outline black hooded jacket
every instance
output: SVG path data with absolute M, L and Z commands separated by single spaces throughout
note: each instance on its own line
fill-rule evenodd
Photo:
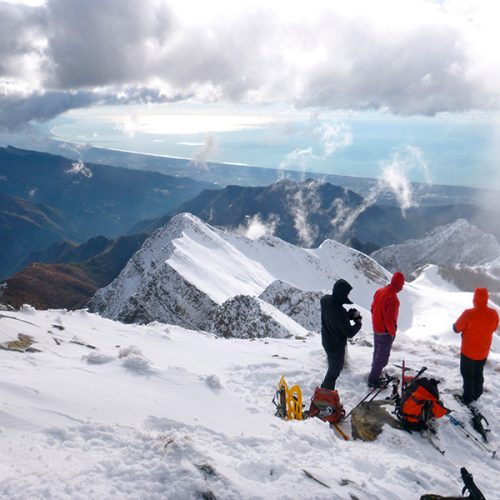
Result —
M 340 279 L 335 284 L 332 291 L 332 295 L 325 295 L 321 300 L 322 344 L 327 354 L 346 347 L 347 338 L 351 338 L 358 333 L 361 327 L 360 320 L 351 326 L 347 310 L 342 306 L 345 304 L 352 304 L 348 297 L 352 287 L 347 281 Z

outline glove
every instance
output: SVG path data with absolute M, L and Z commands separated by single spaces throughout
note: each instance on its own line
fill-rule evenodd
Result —
M 355 308 L 351 308 L 347 311 L 348 313 L 348 318 L 356 322 L 361 322 L 361 316 L 360 312 L 356 309 Z

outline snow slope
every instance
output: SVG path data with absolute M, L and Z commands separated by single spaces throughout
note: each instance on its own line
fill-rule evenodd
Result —
M 438 422 L 438 434 L 444 457 L 418 434 L 409 434 L 389 428 L 374 442 L 343 441 L 320 420 L 286 422 L 275 417 L 272 396 L 281 375 L 302 387 L 305 405 L 327 369 L 319 334 L 312 333 L 319 290 L 329 290 L 335 279 L 343 276 L 355 286 L 351 296 L 364 317 L 364 326 L 349 347 L 349 363 L 336 384 L 348 411 L 367 393 L 366 380 L 373 354 L 369 310 L 373 293 L 390 275 L 370 258 L 329 240 L 315 250 L 299 249 L 272 237 L 253 241 L 216 230 L 189 215 L 181 215 L 148 239 L 114 283 L 97 295 L 111 317 L 126 311 L 144 321 L 158 309 L 167 318 L 196 321 L 211 311 L 220 323 L 220 336 L 160 322 L 128 325 L 84 311 L 37 311 L 29 306 L 18 312 L 0 310 L 0 344 L 17 339 L 19 334 L 32 335 L 37 352 L 0 351 L 0 498 L 13 499 L 232 499 L 415 499 L 427 491 L 451 496 L 461 491 L 459 467 L 466 466 L 489 500 L 497 495 L 499 463 L 462 436 L 446 417 Z M 460 390 L 459 336 L 451 332 L 451 325 L 472 300 L 472 294 L 462 292 L 442 278 L 435 266 L 430 266 L 400 292 L 399 331 L 391 355 L 390 372 L 404 359 L 411 367 L 427 366 L 429 375 L 440 378 L 444 402 L 464 420 L 467 416 L 449 393 Z M 491 423 L 494 448 L 500 431 L 498 367 L 500 344 L 496 335 L 485 371 L 485 393 L 478 404 Z M 237 336 L 246 337 L 261 315 L 272 318 L 258 330 L 282 338 L 223 338 L 225 327 Z M 330 487 L 326 488 L 305 475 L 304 468 Z
M 0 350 L 0 497 L 11 500 L 40 499 L 180 499 L 203 498 L 234 499 L 415 499 L 427 491 L 448 495 L 460 493 L 459 466 L 467 466 L 488 499 L 497 498 L 499 462 L 473 446 L 444 418 L 439 422 L 438 435 L 446 452 L 443 457 L 420 436 L 386 428 L 375 442 L 343 441 L 318 419 L 286 422 L 275 417 L 271 400 L 280 375 L 302 387 L 306 404 L 325 371 L 325 359 L 318 334 L 284 339 L 229 339 L 159 323 L 129 326 L 83 311 L 36 311 L 26 306 L 21 312 L 0 312 L 0 343 L 15 339 L 20 332 L 34 337 L 39 352 L 25 353 Z M 458 365 L 459 337 L 450 331 L 450 323 L 471 300 L 471 294 L 440 289 L 431 276 L 421 276 L 410 288 L 411 315 L 403 320 L 410 325 L 398 334 L 390 364 L 405 361 L 411 366 L 427 365 L 429 373 L 442 379 L 441 390 L 459 390 L 461 382 Z M 349 409 L 365 395 L 372 348 L 369 328 L 364 328 L 350 347 L 350 363 L 337 382 L 345 408 Z M 500 432 L 498 363 L 500 343 L 496 337 L 485 371 L 487 389 L 479 404 L 490 421 L 495 442 Z M 305 476 L 304 468 L 330 487 L 323 486 Z M 455 400 L 444 392 L 444 401 L 452 407 Z
M 259 296 L 273 281 L 280 280 L 304 291 L 330 290 L 334 282 L 341 277 L 347 279 L 354 288 L 352 295 L 354 301 L 368 303 L 375 289 L 389 279 L 388 272 L 366 255 L 332 240 L 327 240 L 318 249 L 306 249 L 294 246 L 274 237 L 266 237 L 255 240 L 213 228 L 191 214 L 181 214 L 176 216 L 165 226 L 154 232 L 144 243 L 143 247 L 133 256 L 117 278 L 108 286 L 98 291 L 89 304 L 90 309 L 108 318 L 131 322 L 145 323 L 154 320 L 177 324 L 186 327 L 207 329 L 217 306 L 238 295 Z
M 408 274 L 414 271 L 423 265 L 432 264 L 443 266 L 451 266 L 457 264 L 465 264 L 471 266 L 481 265 L 500 257 L 500 245 L 492 234 L 485 233 L 463 219 L 459 219 L 454 222 L 434 229 L 419 239 L 412 239 L 400 244 L 387 246 L 372 253 L 371 257 L 383 266 L 392 271 L 398 270 Z

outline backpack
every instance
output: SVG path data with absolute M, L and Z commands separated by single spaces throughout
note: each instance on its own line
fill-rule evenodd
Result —
M 342 405 L 337 391 L 316 387 L 315 391 L 313 395 L 308 413 L 309 417 L 317 417 L 324 421 L 331 423 L 337 423 L 345 417 L 345 411 Z
M 423 430 L 428 428 L 429 421 L 433 418 L 441 418 L 451 411 L 445 408 L 439 399 L 438 380 L 422 377 L 414 380 L 406 387 L 403 390 L 399 409 L 396 415 L 404 422 L 406 427 L 411 430 Z

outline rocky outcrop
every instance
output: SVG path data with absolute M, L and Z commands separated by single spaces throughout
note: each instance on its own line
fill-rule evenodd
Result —
M 293 334 L 302 335 L 308 333 L 286 316 L 275 309 L 265 302 L 257 298 L 243 295 L 238 295 L 224 302 L 215 312 L 213 321 L 210 330 L 218 335 L 228 338 L 232 337 L 243 338 L 253 338 L 272 337 L 283 338 L 288 337 Z
M 183 278 L 180 274 L 166 264 L 156 271 L 154 279 L 142 279 L 133 292 L 125 296 L 126 289 L 128 285 L 126 278 L 140 277 L 141 267 L 137 268 L 138 261 L 134 260 L 130 265 L 123 276 L 124 280 L 119 281 L 97 292 L 88 305 L 90 310 L 102 313 L 107 317 L 128 323 L 137 323 L 144 324 L 154 321 L 159 321 L 170 324 L 182 326 L 186 328 L 207 330 L 217 305 L 209 297 Z M 116 302 L 116 294 L 124 296 L 122 301 Z
M 0 349 L 13 351 L 20 352 L 31 352 L 29 353 L 42 352 L 35 348 L 31 347 L 35 340 L 29 335 L 18 333 L 18 339 L 5 342 L 0 344 Z
M 186 221 L 180 216 L 167 226 L 156 231 L 133 256 L 119 275 L 111 284 L 97 292 L 88 304 L 89 309 L 106 317 L 129 323 L 147 323 L 153 320 L 195 329 L 207 329 L 214 311 L 218 305 L 204 293 L 198 289 L 168 264 L 167 260 L 172 255 L 174 248 L 172 240 L 182 235 Z
M 354 439 L 359 439 L 365 441 L 374 441 L 382 431 L 385 424 L 398 429 L 402 429 L 402 423 L 388 413 L 393 409 L 393 403 L 386 401 L 373 401 L 362 403 L 352 411 L 351 418 L 352 435 Z
M 274 306 L 280 311 L 308 330 L 317 332 L 321 331 L 320 299 L 325 293 L 320 291 L 303 291 L 287 283 L 280 280 L 276 280 L 268 286 L 264 292 L 259 297 Z

